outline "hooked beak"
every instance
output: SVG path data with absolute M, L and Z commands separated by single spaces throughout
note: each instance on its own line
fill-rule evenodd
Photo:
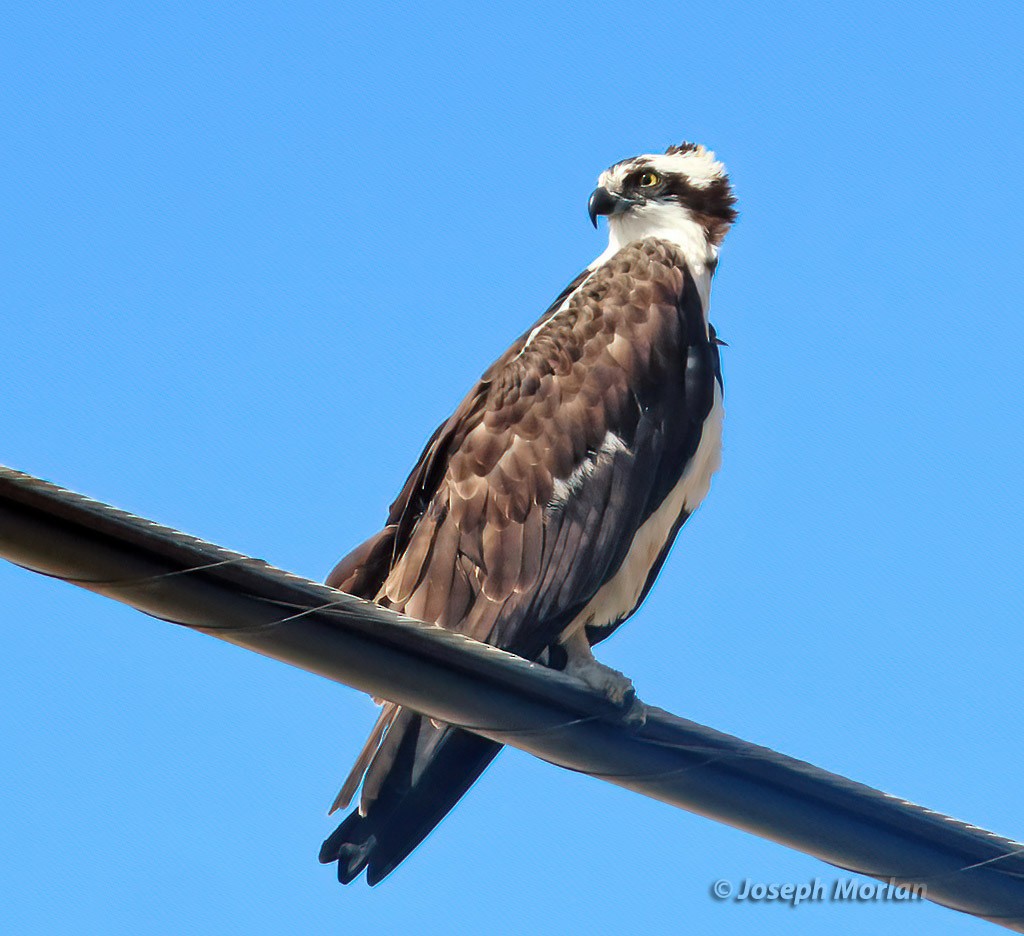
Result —
M 611 216 L 621 213 L 630 207 L 635 202 L 622 196 L 613 193 L 603 187 L 599 187 L 591 194 L 588 205 L 588 213 L 593 225 L 597 228 L 597 219 L 599 215 Z

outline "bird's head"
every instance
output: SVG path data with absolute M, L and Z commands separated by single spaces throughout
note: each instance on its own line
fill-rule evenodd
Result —
M 590 217 L 596 228 L 598 215 L 607 215 L 611 242 L 621 245 L 648 236 L 663 236 L 701 229 L 710 249 L 717 248 L 736 217 L 735 200 L 724 166 L 715 159 L 714 153 L 697 144 L 684 143 L 670 148 L 663 154 L 641 155 L 615 164 L 602 173 L 588 203 Z

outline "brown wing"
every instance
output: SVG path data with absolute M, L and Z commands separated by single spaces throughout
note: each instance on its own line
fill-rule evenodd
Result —
M 411 532 L 428 507 L 443 477 L 449 455 L 464 435 L 464 426 L 485 402 L 494 376 L 520 353 L 534 328 L 546 322 L 561 306 L 564 301 L 590 274 L 586 269 L 569 283 L 530 330 L 523 333 L 503 355 L 488 369 L 453 414 L 435 430 L 398 496 L 390 507 L 387 523 L 384 529 L 354 549 L 337 564 L 326 580 L 327 584 L 349 593 L 371 600 L 375 598 L 397 559 L 407 546 Z
M 638 528 L 674 485 L 697 445 L 711 403 L 718 356 L 708 336 L 698 295 L 678 250 L 665 242 L 650 240 L 630 245 L 583 283 L 564 309 L 530 337 L 524 336 L 492 366 L 450 419 L 435 434 L 392 508 L 387 528 L 338 565 L 328 582 L 404 612 L 531 657 L 540 653 L 619 567 Z
M 621 565 L 637 530 L 675 486 L 699 442 L 718 376 L 717 349 L 709 336 L 697 291 L 678 251 L 664 242 L 646 241 L 629 246 L 582 283 L 566 306 L 533 335 L 522 337 L 484 376 L 452 417 L 435 434 L 392 508 L 386 528 L 347 557 L 330 576 L 330 584 L 533 658 L 554 641 Z M 360 804 L 325 842 L 319 860 L 338 863 L 339 880 L 348 883 L 365 868 L 370 884 L 386 876 L 447 813 L 496 755 L 501 746 L 455 727 L 437 725 L 389 702 L 334 805 L 345 806 L 363 780 Z M 666 542 L 643 588 L 645 593 L 667 551 Z M 686 516 L 682 514 L 668 534 L 668 543 Z

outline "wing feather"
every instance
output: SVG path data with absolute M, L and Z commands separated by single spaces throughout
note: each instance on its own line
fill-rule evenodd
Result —
M 431 556 L 431 573 L 421 581 L 417 593 L 422 592 L 421 606 L 414 609 L 410 604 L 406 609 L 409 614 L 423 620 L 438 622 L 453 599 L 459 542 L 459 531 L 450 517 L 446 516 L 438 528 Z
M 527 511 L 523 519 L 522 527 L 523 533 L 522 556 L 519 577 L 515 585 L 515 591 L 520 594 L 530 591 L 534 586 L 541 571 L 544 545 L 544 527 L 543 523 L 544 511 L 535 509 Z
M 653 239 L 631 244 L 591 275 L 578 277 L 531 331 L 521 337 L 485 374 L 449 420 L 437 429 L 391 510 L 385 530 L 339 564 L 331 583 L 354 583 L 386 605 L 534 659 L 553 643 L 621 566 L 637 531 L 677 482 L 697 447 L 711 402 L 718 366 L 717 348 L 694 283 L 677 248 Z M 380 724 L 373 740 L 380 742 L 364 781 L 363 810 L 385 791 L 396 796 L 442 747 L 420 720 L 400 710 Z M 410 770 L 405 780 L 394 773 Z
M 404 605 L 408 600 L 426 573 L 437 530 L 437 509 L 435 508 L 420 520 L 399 562 L 394 566 L 384 586 L 383 595 L 394 605 Z
M 556 639 L 567 614 L 584 606 L 620 564 L 636 530 L 676 482 L 699 440 L 703 419 L 710 407 L 713 347 L 693 281 L 675 247 L 651 239 L 630 245 L 579 287 L 553 322 L 554 305 L 528 345 L 525 335 L 492 367 L 432 439 L 391 510 L 387 537 L 380 534 L 369 553 L 379 558 L 391 542 L 394 554 L 378 597 L 390 606 L 523 653 L 538 652 L 544 642 Z M 346 582 L 355 579 L 348 559 Z
M 491 521 L 485 527 L 483 533 L 484 576 L 482 586 L 483 595 L 491 601 L 504 602 L 512 593 L 519 581 L 522 568 L 523 538 L 523 523 L 514 522 L 501 511 L 496 511 L 504 525 Z

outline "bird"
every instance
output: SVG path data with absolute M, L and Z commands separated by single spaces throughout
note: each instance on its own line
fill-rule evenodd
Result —
M 723 412 L 720 340 L 708 317 L 711 286 L 723 240 L 737 218 L 736 199 L 724 165 L 703 145 L 685 142 L 658 153 L 626 158 L 602 172 L 587 205 L 591 223 L 607 220 L 608 246 L 564 288 L 543 315 L 489 367 L 450 417 L 433 433 L 379 531 L 340 561 L 326 580 L 333 587 L 574 675 L 624 707 L 635 701 L 629 679 L 595 659 L 591 650 L 635 612 L 648 594 L 682 525 L 704 499 L 720 463 Z M 347 808 L 358 790 L 358 805 L 322 845 L 320 862 L 337 864 L 338 879 L 347 885 L 364 871 L 371 886 L 392 872 L 458 802 L 498 753 L 502 745 L 383 700 L 380 716 L 331 810 Z

